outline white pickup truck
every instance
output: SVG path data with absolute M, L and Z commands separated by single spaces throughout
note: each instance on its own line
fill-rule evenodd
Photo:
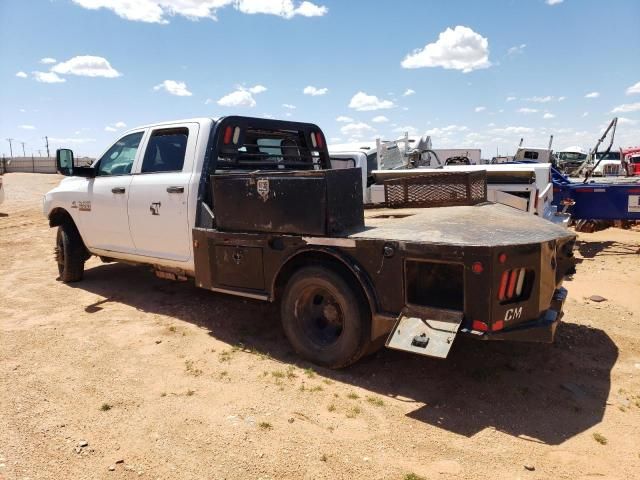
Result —
M 205 118 L 148 125 L 127 131 L 90 166 L 77 166 L 71 149 L 59 149 L 56 158 L 58 172 L 68 177 L 44 197 L 44 212 L 51 227 L 57 227 L 56 256 L 61 281 L 70 282 L 82 280 L 85 261 L 93 254 L 104 260 L 151 265 L 161 277 L 184 280 L 193 277 L 197 288 L 280 303 L 283 328 L 294 349 L 304 358 L 332 369 L 346 366 L 382 346 L 445 359 L 457 334 L 488 340 L 552 341 L 567 291 L 561 287 L 563 276 L 573 268 L 572 250 L 575 236 L 564 229 L 510 208 L 486 202 L 486 183 L 478 185 L 468 202 L 440 208 L 420 208 L 408 198 L 398 209 L 364 208 L 362 198 L 362 173 L 359 168 L 332 170 L 323 134 L 315 124 L 232 116 L 216 120 Z

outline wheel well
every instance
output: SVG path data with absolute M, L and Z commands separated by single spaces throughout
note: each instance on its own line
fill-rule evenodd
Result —
M 85 244 L 83 239 L 74 221 L 69 212 L 62 208 L 55 208 L 49 215 L 49 223 L 50 227 L 53 227 L 65 225 L 71 226 L 80 240 L 84 248 L 85 254 L 87 260 L 91 255 Z
M 311 266 L 321 266 L 329 269 L 338 274 L 348 283 L 357 285 L 356 289 L 372 315 L 376 310 L 376 300 L 372 288 L 367 284 L 367 280 L 360 274 L 356 272 L 354 268 L 349 266 L 344 260 L 334 253 L 314 250 L 315 251 L 307 251 L 295 254 L 292 258 L 288 259 L 278 272 L 274 280 L 272 292 L 272 300 L 277 300 L 281 297 L 287 282 L 296 271 L 304 267 Z
M 73 224 L 75 227 L 75 222 L 69 213 L 65 209 L 61 208 L 55 208 L 49 215 L 49 223 L 50 227 L 54 227 L 59 226 L 65 224 Z

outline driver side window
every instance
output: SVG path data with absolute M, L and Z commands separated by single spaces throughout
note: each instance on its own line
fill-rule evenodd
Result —
M 127 175 L 130 174 L 136 154 L 138 148 L 144 132 L 136 132 L 128 135 L 118 140 L 100 159 L 98 164 L 97 175 L 102 176 Z

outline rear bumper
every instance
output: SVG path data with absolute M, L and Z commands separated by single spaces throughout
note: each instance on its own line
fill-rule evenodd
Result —
M 496 340 L 519 341 L 545 343 L 552 343 L 554 339 L 557 326 L 560 322 L 563 315 L 563 306 L 567 296 L 567 290 L 561 287 L 555 291 L 549 308 L 537 319 L 521 323 L 511 328 L 502 330 L 497 332 L 482 332 L 466 329 L 461 329 L 461 333 L 467 334 L 482 340 Z

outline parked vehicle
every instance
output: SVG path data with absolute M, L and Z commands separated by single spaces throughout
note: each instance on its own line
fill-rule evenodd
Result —
M 465 199 L 457 196 L 455 207 L 415 208 L 418 203 L 406 198 L 393 208 L 362 208 L 362 171 L 355 169 L 332 170 L 322 131 L 314 124 L 233 116 L 215 120 L 205 118 L 148 125 L 125 132 L 91 167 L 75 166 L 72 150 L 60 149 L 57 154 L 58 171 L 68 177 L 44 197 L 44 212 L 51 227 L 57 227 L 56 254 L 60 279 L 67 283 L 82 280 L 85 261 L 93 254 L 104 260 L 151 265 L 161 277 L 184 280 L 193 277 L 196 286 L 218 292 L 267 301 L 280 301 L 283 330 L 296 351 L 305 359 L 332 368 L 345 367 L 381 345 L 445 359 L 457 335 L 490 340 L 552 341 L 566 295 L 561 280 L 574 266 L 572 252 L 575 236 L 565 229 L 510 208 L 486 202 L 486 183 L 477 180 Z
M 581 166 L 587 158 L 587 153 L 580 147 L 574 146 L 572 147 L 568 147 L 563 150 L 556 153 L 557 160 L 556 167 L 562 172 L 566 174 L 570 174 Z
M 585 176 L 578 181 L 570 178 L 557 171 L 553 172 L 554 194 L 554 204 L 558 206 L 566 206 L 573 219 L 577 221 L 576 230 L 590 231 L 611 225 L 615 221 L 640 221 L 640 177 L 601 178 L 597 182 L 591 179 L 592 172 L 596 171 L 601 163 L 610 153 L 613 145 L 618 118 L 614 117 L 589 154 L 587 159 L 575 173 Z M 609 143 L 605 150 L 600 151 L 600 146 L 609 138 Z
M 636 147 L 620 148 L 620 156 L 622 164 L 622 168 L 624 172 L 627 176 L 640 176 L 640 146 Z

